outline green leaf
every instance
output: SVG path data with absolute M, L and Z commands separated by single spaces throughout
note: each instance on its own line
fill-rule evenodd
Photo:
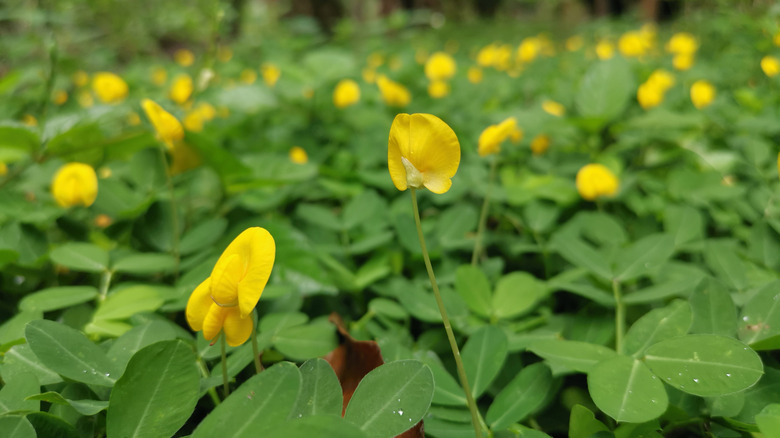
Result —
M 30 400 L 26 397 L 36 394 L 40 391 L 40 385 L 37 378 L 33 373 L 25 371 L 11 372 L 4 370 L 3 375 L 4 386 L 0 390 L 0 414 L 12 411 L 24 411 L 22 410 L 36 411 L 40 411 L 40 404 L 36 401 Z
M 42 364 L 32 351 L 29 344 L 22 344 L 14 346 L 5 353 L 3 367 L 3 375 L 10 373 L 25 372 L 25 371 L 34 373 L 41 385 L 48 385 L 63 382 L 62 378 L 57 374 Z
M 116 371 L 102 350 L 97 345 L 90 341 L 80 332 L 62 324 L 46 320 L 38 320 L 29 323 L 26 327 L 25 334 L 30 347 L 41 364 L 65 377 L 80 382 L 93 385 L 112 387 L 116 381 Z
M 555 339 L 544 339 L 532 343 L 527 349 L 553 364 L 559 366 L 563 366 L 572 370 L 585 373 L 589 372 L 599 363 L 614 357 L 618 354 L 613 350 L 603 346 L 584 342 Z
M 325 324 L 324 323 L 286 328 L 279 331 L 274 337 L 273 346 L 287 357 L 299 360 L 304 360 L 322 356 L 333 350 L 338 344 L 334 326 L 329 323 Z
M 329 230 L 336 231 L 342 230 L 343 226 L 341 221 L 331 209 L 317 204 L 309 204 L 299 203 L 294 214 L 305 221 Z
M 408 314 L 404 309 L 404 308 L 394 301 L 384 298 L 375 298 L 370 301 L 368 306 L 369 310 L 376 314 L 396 320 L 405 320 L 408 318 Z
M 732 242 L 725 240 L 713 240 L 711 239 L 706 242 L 704 251 L 703 252 L 706 263 L 715 274 L 719 278 L 735 290 L 743 290 L 748 286 L 748 282 L 746 274 L 747 270 L 743 262 L 737 255 L 735 246 Z
M 495 316 L 500 319 L 508 319 L 516 317 L 531 310 L 539 301 L 547 296 L 548 290 L 545 284 L 526 272 L 514 272 L 504 276 L 498 281 L 492 302 L 492 306 Z
M 265 431 L 283 423 L 295 405 L 301 382 L 301 375 L 297 366 L 288 362 L 280 362 L 247 380 L 205 418 L 194 431 L 191 438 L 210 438 L 221 436 L 236 438 L 255 438 Z
M 40 146 L 40 141 L 38 137 L 30 128 L 19 126 L 0 126 L 0 162 L 6 163 L 10 164 L 32 156 L 32 152 Z
M 655 270 L 660 266 L 667 261 L 674 251 L 674 237 L 667 234 L 653 234 L 645 237 L 631 245 L 629 248 L 619 252 L 615 269 L 615 278 L 617 281 L 624 282 L 647 274 Z
M 435 383 L 433 403 L 440 405 L 451 406 L 467 406 L 467 401 L 464 390 L 451 374 L 446 370 L 437 356 L 432 352 L 428 352 L 428 354 L 422 357 L 422 361 L 430 368 L 433 374 Z
M 593 63 L 584 76 L 575 97 L 575 104 L 579 114 L 585 117 L 602 119 L 607 122 L 615 118 L 622 113 L 634 91 L 633 75 L 627 63 L 618 57 L 609 60 Z
M 705 278 L 694 291 L 688 299 L 693 313 L 693 324 L 691 328 L 691 333 L 704 333 L 728 336 L 734 336 L 737 329 L 737 310 L 726 288 L 718 281 L 712 278 Z
M 27 420 L 32 424 L 36 431 L 37 437 L 66 438 L 80 438 L 80 436 L 74 427 L 63 419 L 57 416 L 43 412 L 36 412 L 26 416 Z
M 109 403 L 108 401 L 95 400 L 84 399 L 86 400 L 73 400 L 67 399 L 57 392 L 50 391 L 45 393 L 33 395 L 27 398 L 27 400 L 39 400 L 62 405 L 69 406 L 76 410 L 79 414 L 87 416 L 94 415 L 104 410 L 108 407 Z
M 217 217 L 200 222 L 182 236 L 179 246 L 179 250 L 182 255 L 190 254 L 209 247 L 218 241 L 222 236 L 227 228 L 228 222 L 225 218 Z
M 364 190 L 358 195 L 352 198 L 345 206 L 342 215 L 344 229 L 349 230 L 374 218 L 381 214 L 387 208 L 384 200 L 373 190 Z
M 176 265 L 176 261 L 174 257 L 168 254 L 154 253 L 139 253 L 129 255 L 124 257 L 113 264 L 112 269 L 117 272 L 140 275 L 145 275 L 159 273 L 169 272 L 174 270 Z
M 538 233 L 546 232 L 554 225 L 561 212 L 560 208 L 554 204 L 542 201 L 530 201 L 524 209 L 525 224 L 531 229 Z
M 127 287 L 111 294 L 99 305 L 93 317 L 93 321 L 126 319 L 138 313 L 157 310 L 164 302 L 154 287 L 146 285 L 136 285 Z
M 366 438 L 369 436 L 356 426 L 340 417 L 325 415 L 319 415 L 317 416 L 310 416 L 283 423 L 277 427 L 271 429 L 266 432 L 264 436 L 273 437 L 296 438 L 327 437 L 352 438 Z
M 606 255 L 596 250 L 582 240 L 570 231 L 563 231 L 553 235 L 550 245 L 565 259 L 576 266 L 584 268 L 605 280 L 611 281 L 613 277 L 612 272 L 608 264 Z
M 133 328 L 122 335 L 113 342 L 107 352 L 107 356 L 117 370 L 119 375 L 123 374 L 126 367 L 129 361 L 134 354 L 141 349 L 157 342 L 175 339 L 177 334 L 170 324 L 162 321 L 150 321 L 142 325 Z
M 3 431 L 6 438 L 36 438 L 37 436 L 35 429 L 26 418 L 14 416 L 7 416 L 3 417 L 0 417 L 0 430 Z
M 72 306 L 92 300 L 98 295 L 98 290 L 91 286 L 65 286 L 44 289 L 34 293 L 25 296 L 19 303 L 20 310 L 30 312 L 47 312 Z
M 413 360 L 401 360 L 382 365 L 369 372 L 361 381 L 355 391 L 345 411 L 344 418 L 356 425 L 370 437 L 383 438 L 393 437 L 409 429 L 418 423 L 426 413 L 432 401 L 434 389 L 433 375 L 429 368 L 421 362 Z
M 71 242 L 54 249 L 50 253 L 51 260 L 61 265 L 77 271 L 92 272 L 101 272 L 108 269 L 109 256 L 107 252 L 98 246 L 89 243 Z
M 774 339 L 780 335 L 780 293 L 777 292 L 780 285 L 780 281 L 774 281 L 760 288 L 746 304 L 742 309 L 741 317 L 739 321 L 738 331 L 739 337 L 742 341 L 751 345 L 758 343 L 762 341 Z M 776 345 L 780 345 L 780 340 L 775 340 Z
M 3 344 L 14 342 L 24 338 L 24 329 L 26 324 L 33 320 L 42 319 L 43 315 L 41 311 L 22 311 L 17 313 L 12 317 L 0 325 L 0 351 L 4 351 L 6 347 L 2 348 Z
M 471 387 L 473 398 L 478 398 L 489 386 L 501 369 L 508 354 L 508 343 L 506 335 L 500 328 L 488 324 L 474 332 L 469 338 L 462 350 L 462 359 L 468 381 Z
M 593 400 L 600 410 L 619 422 L 639 423 L 649 421 L 659 417 L 665 412 L 668 406 L 668 399 L 665 387 L 657 377 L 652 374 L 645 364 L 638 360 L 624 356 L 618 356 L 598 364 L 588 373 L 588 389 Z
M 655 309 L 647 313 L 634 323 L 626 334 L 623 348 L 625 355 L 639 355 L 648 347 L 659 341 L 684 335 L 688 332 L 692 322 L 692 315 L 691 308 L 686 302 L 679 300 L 673 302 L 665 308 Z
M 492 315 L 491 292 L 490 285 L 486 276 L 479 267 L 468 265 L 462 265 L 457 268 L 455 284 L 457 292 L 459 293 L 469 308 L 478 315 L 488 318 Z
M 780 436 L 780 403 L 775 403 L 766 406 L 755 418 L 760 431 L 767 437 Z
M 502 430 L 516 422 L 520 422 L 527 416 L 542 406 L 547 397 L 552 385 L 552 376 L 549 368 L 544 363 L 536 363 L 525 368 L 512 379 L 497 395 L 487 412 L 486 419 L 493 431 Z
M 700 240 L 704 237 L 704 222 L 701 213 L 696 208 L 686 205 L 674 205 L 670 204 L 666 207 L 664 219 L 664 228 L 666 232 L 674 238 L 674 245 L 676 249 L 687 243 Z
M 306 361 L 300 368 L 302 383 L 298 398 L 290 416 L 296 418 L 320 415 L 332 415 L 342 417 L 343 395 L 341 386 L 333 368 L 325 360 L 318 358 Z
M 648 348 L 645 353 L 644 361 L 651 370 L 666 383 L 690 394 L 706 397 L 713 397 L 733 393 L 751 387 L 760 379 L 763 373 L 763 365 L 759 355 L 742 343 L 732 338 L 716 335 L 702 334 L 698 335 L 689 335 L 662 341 Z
M 603 423 L 596 419 L 594 414 L 587 408 L 578 404 L 573 406 L 570 414 L 569 429 L 569 438 L 590 438 L 598 432 L 609 431 L 609 429 Z
M 194 410 L 198 399 L 200 376 L 192 349 L 180 340 L 157 342 L 140 350 L 131 358 L 123 375 L 116 383 L 111 392 L 106 421 L 107 433 L 108 437 L 171 437 L 185 423 Z

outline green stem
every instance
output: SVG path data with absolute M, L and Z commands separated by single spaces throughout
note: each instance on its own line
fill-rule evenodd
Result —
M 109 287 L 112 279 L 113 271 L 109 270 L 105 270 L 102 274 L 100 281 L 99 290 L 99 301 L 103 302 L 106 298 Z
M 263 367 L 260 361 L 259 356 L 259 349 L 257 339 L 257 326 L 259 321 L 259 317 L 257 317 L 257 321 L 253 321 L 253 327 L 251 337 L 252 340 L 253 358 L 256 371 L 256 375 L 263 371 Z
M 226 399 L 229 395 L 228 373 L 227 369 L 226 354 L 226 336 L 224 331 L 221 336 L 220 343 L 221 354 L 222 364 L 223 386 L 223 397 Z
M 375 315 L 373 310 L 369 309 L 361 318 L 352 325 L 350 332 L 353 333 L 362 330 L 366 323 L 370 321 Z
M 465 393 L 471 415 L 476 438 L 482 438 L 482 433 L 480 422 L 480 415 L 471 391 L 465 371 L 458 346 L 436 281 L 423 235 L 416 194 L 416 189 L 410 188 L 411 193 L 415 223 L 426 268 L 449 342 L 452 350 L 461 384 Z
M 488 179 L 488 184 L 482 207 L 476 236 L 474 249 L 472 254 L 471 263 L 472 266 L 476 266 L 479 257 L 482 250 L 482 240 L 486 223 L 490 200 L 491 190 L 496 168 L 497 158 L 491 159 L 490 168 Z
M 204 378 L 209 378 L 209 371 L 202 359 L 199 356 L 196 362 L 201 373 Z M 215 389 L 212 387 L 207 390 L 215 406 L 217 406 L 220 404 L 220 400 L 217 394 Z
M 166 181 L 167 188 L 169 192 L 171 213 L 172 239 L 172 248 L 171 250 L 175 260 L 174 277 L 178 280 L 179 272 L 180 257 L 179 244 L 180 239 L 179 234 L 179 224 L 178 211 L 173 181 L 170 169 L 170 164 L 167 157 L 166 152 L 162 145 L 157 149 L 159 150 L 164 167 L 165 167 Z
M 613 279 L 612 284 L 613 294 L 615 301 L 616 308 L 615 315 L 615 320 L 616 334 L 615 338 L 616 346 L 616 352 L 621 355 L 623 351 L 623 338 L 625 330 L 625 305 L 622 300 L 620 284 L 617 279 Z

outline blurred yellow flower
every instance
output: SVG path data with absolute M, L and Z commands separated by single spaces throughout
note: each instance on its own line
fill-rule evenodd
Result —
M 293 163 L 300 164 L 306 164 L 308 161 L 308 156 L 306 152 L 302 147 L 298 146 L 293 146 L 289 151 L 289 158 Z
M 360 99 L 360 87 L 354 80 L 348 79 L 344 79 L 339 81 L 334 89 L 332 98 L 334 105 L 338 108 L 344 108 L 356 104 Z
M 188 145 L 182 142 L 174 144 L 174 148 L 170 150 L 171 157 L 170 174 L 175 175 L 194 168 L 201 164 L 201 158 L 197 151 Z
M 495 58 L 494 62 L 493 67 L 500 71 L 506 71 L 511 67 L 512 63 L 512 57 L 513 49 L 509 44 L 505 44 L 498 47 L 495 53 Z
M 73 74 L 72 79 L 73 82 L 76 87 L 82 87 L 86 85 L 89 81 L 89 77 L 87 73 L 83 70 L 79 70 Z
M 438 117 L 428 114 L 414 113 L 416 114 L 397 114 L 391 126 L 388 144 L 388 167 L 391 178 L 396 188 L 403 191 L 409 188 L 419 188 L 424 187 L 435 193 L 440 194 L 448 191 L 452 183 L 451 179 L 457 171 L 460 160 L 460 147 L 457 137 L 451 128 Z
M 232 241 L 221 255 L 208 278 L 195 288 L 188 301 L 186 308 L 186 318 L 193 331 L 203 331 L 204 339 L 211 341 L 223 331 L 228 345 L 239 346 L 249 338 L 253 328 L 251 314 L 260 298 L 272 271 L 275 257 L 275 241 L 265 228 L 253 227 L 244 231 Z
M 627 57 L 639 57 L 645 54 L 646 50 L 645 44 L 641 33 L 637 31 L 630 31 L 623 34 L 618 41 L 618 48 L 621 53 L 622 54 Z
M 384 64 L 385 60 L 383 55 L 379 52 L 375 52 L 370 54 L 367 60 L 367 64 L 370 68 L 374 69 Z
M 38 125 L 38 121 L 37 120 L 33 115 L 29 114 L 24 114 L 22 118 L 22 123 L 27 126 L 33 127 Z
M 494 44 L 490 44 L 480 49 L 477 55 L 477 63 L 483 67 L 487 67 L 494 66 L 497 55 L 497 46 Z
M 527 63 L 533 61 L 539 54 L 541 50 L 541 44 L 539 39 L 535 37 L 528 37 L 523 39 L 518 49 L 518 60 L 523 63 Z
M 402 107 L 408 105 L 411 100 L 410 92 L 402 85 L 389 79 L 383 75 L 380 75 L 377 79 L 377 84 L 383 99 L 387 105 L 395 107 Z
M 478 152 L 480 156 L 485 156 L 493 154 L 499 154 L 501 143 L 510 138 L 514 142 L 521 141 L 523 133 L 517 126 L 516 119 L 512 116 L 497 124 L 489 126 L 483 130 L 478 140 Z
M 662 69 L 658 69 L 653 71 L 647 81 L 660 89 L 665 92 L 673 86 L 675 82 L 674 76 L 670 73 Z
M 121 102 L 128 95 L 128 87 L 125 81 L 116 74 L 108 72 L 98 72 L 93 77 L 92 87 L 99 100 L 102 102 L 111 104 Z
M 377 75 L 375 71 L 369 68 L 366 68 L 362 70 L 362 76 L 363 78 L 366 83 L 375 83 L 376 81 Z
M 538 156 L 544 154 L 550 145 L 550 138 L 545 134 L 538 134 L 531 142 L 530 147 L 533 154 Z
M 281 75 L 281 70 L 275 65 L 271 63 L 266 63 L 261 66 L 261 72 L 264 81 L 267 86 L 271 87 L 275 86 Z
M 160 86 L 164 85 L 167 80 L 167 71 L 163 67 L 157 66 L 152 69 L 151 76 L 152 82 L 156 85 Z
M 190 66 L 194 63 L 195 57 L 192 51 L 185 49 L 178 49 L 174 54 L 174 61 L 181 66 L 186 67 Z
M 5 162 L 0 162 L 0 176 L 5 176 L 8 172 L 8 168 Z
M 598 58 L 602 60 L 606 60 L 612 58 L 614 55 L 614 45 L 607 40 L 603 39 L 597 43 L 595 50 Z
M 252 84 L 256 81 L 257 77 L 257 73 L 252 69 L 245 69 L 241 71 L 240 77 L 240 81 L 245 84 Z
M 698 44 L 695 37 L 691 34 L 686 32 L 681 32 L 673 35 L 667 43 L 666 48 L 667 52 L 677 55 L 694 55 L 698 48 Z
M 52 101 L 57 105 L 62 105 L 67 102 L 68 98 L 68 94 L 66 91 L 62 90 L 58 90 L 56 91 L 55 91 L 52 97 Z
M 774 36 L 773 39 L 774 45 L 780 47 L 780 31 L 777 31 Z
M 656 44 L 657 30 L 656 24 L 652 22 L 649 22 L 642 25 L 639 31 L 639 35 L 646 50 L 648 51 L 654 48 Z
M 425 73 L 429 80 L 434 81 L 442 81 L 447 80 L 453 77 L 456 71 L 456 64 L 454 59 L 448 54 L 444 52 L 436 52 L 428 59 L 425 65 Z
M 689 70 L 692 66 L 694 62 L 694 56 L 691 54 L 678 54 L 673 57 L 673 64 L 674 68 L 681 71 L 685 71 Z
M 136 126 L 140 125 L 141 121 L 140 117 L 137 113 L 133 112 L 130 112 L 127 117 L 127 123 L 131 126 Z
M 581 49 L 584 44 L 584 40 L 582 36 L 578 35 L 574 35 L 566 39 L 565 46 L 566 50 L 573 52 Z
M 94 104 L 94 100 L 92 95 L 86 90 L 80 90 L 77 96 L 77 100 L 80 106 L 84 108 L 91 108 Z
M 770 78 L 775 76 L 780 73 L 780 60 L 773 56 L 767 56 L 762 57 L 760 64 L 763 71 Z
M 198 132 L 202 131 L 204 123 L 215 118 L 216 114 L 216 109 L 210 104 L 205 102 L 201 102 L 194 108 L 187 113 L 184 118 L 183 121 L 184 128 L 188 131 L 193 132 Z
M 88 207 L 93 204 L 96 198 L 98 190 L 98 183 L 96 174 L 93 168 L 88 164 L 73 162 L 64 165 L 58 170 L 53 179 L 51 188 L 54 199 L 61 207 L 69 207 L 78 205 L 82 205 Z
M 428 88 L 428 92 L 431 97 L 435 99 L 446 97 L 450 92 L 450 85 L 446 82 L 442 80 L 435 80 L 430 82 Z
M 659 105 L 663 102 L 664 94 L 664 90 L 656 83 L 649 80 L 648 81 L 640 85 L 637 90 L 637 99 L 640 105 L 644 109 L 650 109 Z
M 105 214 L 98 214 L 100 215 L 96 216 L 94 222 L 97 227 L 101 228 L 105 228 L 109 226 L 113 223 L 112 218 Z
M 710 105 L 714 100 L 716 93 L 715 87 L 709 82 L 705 80 L 698 80 L 691 86 L 690 95 L 692 102 L 697 109 L 701 109 Z
M 98 174 L 101 179 L 105 179 L 110 177 L 112 176 L 112 172 L 111 168 L 107 166 L 103 166 L 98 169 Z
M 180 105 L 182 105 L 188 101 L 192 94 L 194 86 L 192 78 L 187 74 L 179 74 L 174 80 L 169 91 L 169 98 L 174 102 Z
M 223 45 L 219 45 L 217 49 L 217 59 L 221 62 L 225 63 L 231 60 L 233 56 L 233 50 L 228 46 Z
M 544 100 L 542 103 L 542 109 L 547 113 L 554 116 L 559 117 L 563 116 L 565 113 L 565 107 L 561 104 L 557 102 L 550 100 Z
M 468 69 L 467 73 L 467 77 L 470 83 L 477 84 L 481 82 L 483 78 L 483 73 L 482 69 L 476 66 L 473 66 Z
M 152 124 L 159 138 L 165 143 L 169 150 L 173 149 L 175 144 L 184 138 L 184 130 L 180 122 L 171 114 L 166 111 L 157 103 L 149 99 L 143 99 L 141 103 L 143 109 L 147 117 Z
M 592 201 L 600 197 L 609 197 L 613 196 L 617 193 L 619 185 L 617 177 L 604 165 L 591 163 L 584 166 L 579 170 L 576 176 L 576 187 L 581 197 L 586 200 Z

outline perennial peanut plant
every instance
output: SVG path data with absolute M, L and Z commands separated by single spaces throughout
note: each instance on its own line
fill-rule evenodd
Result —
M 780 83 L 780 16 L 774 6 L 760 2 L 729 7 L 688 3 L 672 21 L 637 21 L 645 10 L 608 22 L 569 11 L 553 16 L 543 2 L 502 2 L 494 18 L 480 18 L 467 3 L 391 11 L 372 2 L 337 2 L 345 13 L 334 22 L 303 16 L 297 2 L 166 2 L 150 5 L 57 0 L 2 6 L 0 98 L 0 437 L 285 437 L 389 438 L 394 437 L 780 437 Z

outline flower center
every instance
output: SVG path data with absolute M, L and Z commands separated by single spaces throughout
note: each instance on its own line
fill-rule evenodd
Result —
M 403 164 L 406 171 L 407 185 L 413 188 L 419 188 L 423 186 L 423 174 L 408 160 L 402 156 L 401 159 Z

